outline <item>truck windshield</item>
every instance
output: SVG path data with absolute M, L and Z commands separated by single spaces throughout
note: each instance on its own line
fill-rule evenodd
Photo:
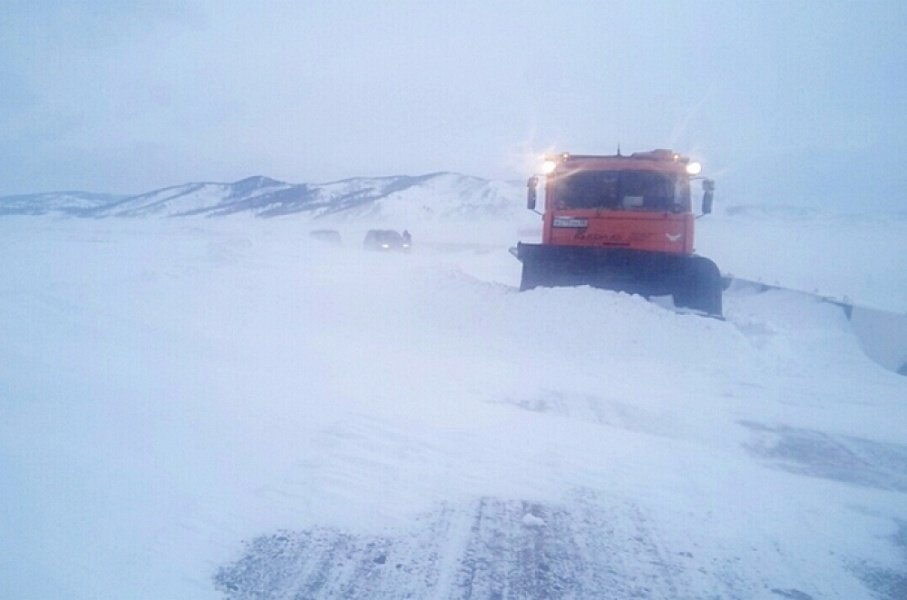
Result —
M 673 209 L 676 204 L 683 204 L 682 192 L 679 188 L 676 175 L 650 171 L 623 170 L 625 171 L 579 171 L 558 176 L 553 183 L 553 199 L 557 208 L 601 208 L 622 210 L 668 211 Z

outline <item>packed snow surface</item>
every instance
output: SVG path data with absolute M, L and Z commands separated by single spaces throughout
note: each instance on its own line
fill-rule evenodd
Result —
M 366 253 L 360 246 L 366 225 L 342 227 L 343 245 L 319 243 L 298 220 L 66 220 L 17 217 L 0 220 L 0 540 L 0 596 L 19 599 L 162 598 L 757 598 L 838 599 L 907 597 L 907 379 L 878 366 L 861 351 L 841 308 L 797 293 L 741 291 L 725 295 L 725 321 L 677 313 L 664 303 L 586 287 L 518 292 L 519 264 L 506 250 L 519 234 L 511 224 L 436 224 L 414 232 L 411 254 Z

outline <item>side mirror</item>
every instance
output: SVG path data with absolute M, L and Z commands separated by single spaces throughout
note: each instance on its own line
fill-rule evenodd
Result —
M 715 184 L 714 180 L 704 179 L 702 184 L 703 188 L 702 209 L 702 214 L 710 214 L 712 211 L 713 197 Z
M 528 179 L 527 184 L 527 206 L 529 210 L 535 210 L 537 200 L 537 196 L 538 176 L 533 176 Z

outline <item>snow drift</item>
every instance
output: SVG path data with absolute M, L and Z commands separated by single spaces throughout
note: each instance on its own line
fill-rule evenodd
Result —
M 462 228 L 441 223 L 412 228 L 416 245 L 411 255 L 368 254 L 358 248 L 364 223 L 338 227 L 344 246 L 322 245 L 294 220 L 58 220 L 17 218 L 0 221 L 4 265 L 0 282 L 0 485 L 6 492 L 0 502 L 0 578 L 11 597 L 253 598 L 326 597 L 376 598 L 411 597 L 900 598 L 906 588 L 907 380 L 876 365 L 861 350 L 841 309 L 791 292 L 740 291 L 726 297 L 727 322 L 682 315 L 637 297 L 587 288 L 516 291 L 520 265 L 505 251 L 517 233 L 501 224 L 474 227 L 467 245 L 452 244 Z

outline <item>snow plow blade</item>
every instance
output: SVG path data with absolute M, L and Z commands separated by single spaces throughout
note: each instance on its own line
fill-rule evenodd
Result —
M 672 295 L 675 306 L 701 311 L 712 316 L 722 317 L 722 301 L 723 283 L 718 267 L 710 260 L 700 256 L 640 251 L 623 248 L 601 248 L 520 243 L 511 251 L 522 263 L 521 291 L 539 287 L 589 286 L 641 295 L 645 297 Z

